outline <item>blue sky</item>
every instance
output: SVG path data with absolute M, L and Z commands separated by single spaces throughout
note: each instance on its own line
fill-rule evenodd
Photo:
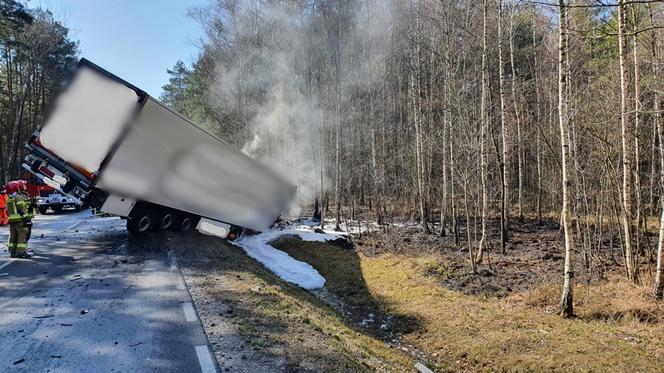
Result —
M 204 6 L 208 0 L 29 0 L 26 5 L 51 10 L 55 17 L 69 27 L 72 39 L 80 41 L 81 56 L 86 58 L 133 84 L 147 91 L 150 95 L 158 97 L 161 92 L 161 88 L 168 80 L 166 69 L 171 68 L 179 58 L 189 65 L 196 60 L 198 53 L 197 45 L 201 37 L 201 29 L 197 21 L 187 16 L 187 12 L 190 8 Z

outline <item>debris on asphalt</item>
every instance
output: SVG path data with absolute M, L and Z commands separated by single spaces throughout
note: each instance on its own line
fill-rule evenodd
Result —
M 17 365 L 25 361 L 25 360 L 26 359 L 22 358 L 18 360 L 13 362 L 13 365 Z
M 43 319 L 52 317 L 56 316 L 53 314 L 48 315 L 34 316 L 33 317 L 33 318 L 38 319 Z
M 89 310 L 81 310 L 80 313 L 81 315 L 85 315 L 85 314 L 89 313 Z

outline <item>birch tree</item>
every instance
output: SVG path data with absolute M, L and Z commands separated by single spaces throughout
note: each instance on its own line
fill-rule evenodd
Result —
M 659 231 L 657 249 L 657 257 L 654 286 L 654 295 L 656 299 L 664 299 L 664 198 L 660 198 L 661 213 L 660 214 Z M 656 136 L 652 136 L 654 141 L 658 140 L 659 146 L 658 152 L 660 167 L 660 185 L 664 186 L 664 157 L 664 146 L 662 146 L 664 139 L 664 127 L 660 120 L 660 99 L 659 92 L 655 91 L 653 99 L 653 125 L 656 131 Z M 660 78 L 659 58 L 659 48 L 657 34 L 656 30 L 652 30 L 652 48 L 651 52 L 652 62 L 652 71 L 656 81 Z M 655 26 L 652 6 L 648 3 L 651 27 Z
M 512 3 L 510 10 L 509 51 L 510 57 L 510 67 L 512 76 L 511 81 L 511 89 L 513 106 L 516 128 L 516 141 L 517 163 L 518 182 L 517 197 L 518 216 L 519 220 L 523 220 L 523 196 L 524 178 L 522 146 L 522 137 L 518 93 L 518 87 L 517 74 L 515 62 L 515 53 L 514 40 L 515 36 L 514 21 L 516 14 L 516 4 Z
M 503 55 L 503 43 L 502 28 L 503 4 L 502 0 L 498 0 L 498 51 L 499 85 L 500 107 L 500 117 L 502 144 L 502 153 L 499 166 L 501 177 L 501 249 L 504 254 L 508 238 L 508 216 L 509 190 L 507 182 L 508 178 L 506 165 L 508 158 L 508 141 L 506 112 L 505 93 L 505 77 Z
M 482 51 L 481 74 L 480 120 L 480 171 L 482 195 L 481 198 L 481 237 L 478 246 L 477 261 L 478 265 L 483 260 L 484 248 L 486 244 L 487 226 L 488 200 L 487 175 L 487 156 L 486 152 L 487 130 L 488 122 L 486 112 L 486 102 L 487 50 L 487 0 L 483 0 L 482 7 Z
M 620 113 L 621 121 L 621 126 L 623 177 L 622 193 L 623 201 L 623 222 L 625 242 L 625 265 L 628 278 L 635 282 L 637 281 L 637 275 L 635 265 L 635 255 L 633 235 L 634 230 L 633 183 L 634 132 L 629 117 L 629 109 L 628 105 L 629 97 L 629 81 L 627 59 L 627 38 L 625 8 L 625 0 L 618 0 L 618 35 L 621 101 L 621 109 Z
M 562 179 L 563 199 L 561 217 L 564 233 L 565 254 L 564 269 L 564 279 L 561 303 L 561 315 L 565 317 L 570 317 L 574 315 L 573 304 L 574 271 L 572 259 L 574 247 L 574 238 L 572 229 L 571 214 L 571 173 L 569 169 L 572 163 L 571 155 L 569 151 L 569 122 L 566 93 L 567 95 L 567 69 L 566 65 L 567 43 L 567 21 L 566 23 L 567 12 L 566 5 L 564 0 L 559 0 L 558 4 L 559 12 L 559 31 L 558 76 L 559 80 L 558 89 L 558 113 L 560 129 L 561 152 L 562 166 Z

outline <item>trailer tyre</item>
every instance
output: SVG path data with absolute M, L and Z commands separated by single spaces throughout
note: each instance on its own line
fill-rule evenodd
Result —
M 191 230 L 195 228 L 196 224 L 198 223 L 198 219 L 192 215 L 186 214 L 177 214 L 170 228 L 172 230 L 178 232 L 186 232 Z
M 139 215 L 134 218 L 127 219 L 127 230 L 132 233 L 144 233 L 150 231 L 155 223 L 155 219 L 153 214 L 149 211 L 145 211 Z
M 162 214 L 157 225 L 156 223 L 155 226 L 156 230 L 169 230 L 172 226 L 174 222 L 173 216 L 173 212 L 164 212 L 166 213 Z
M 46 207 L 39 207 L 39 211 L 41 215 L 46 215 L 48 210 L 48 208 Z

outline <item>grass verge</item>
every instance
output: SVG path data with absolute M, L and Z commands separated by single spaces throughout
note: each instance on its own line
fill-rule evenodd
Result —
M 332 371 L 347 372 L 370 371 L 413 371 L 414 361 L 400 350 L 391 348 L 379 339 L 359 332 L 347 324 L 345 318 L 317 297 L 299 287 L 285 283 L 260 264 L 245 255 L 241 249 L 214 238 L 201 237 L 196 252 L 178 252 L 191 292 L 196 292 L 196 299 L 206 304 L 196 304 L 199 309 L 205 308 L 220 310 L 216 316 L 221 316 L 236 327 L 249 347 L 265 355 L 278 356 L 287 362 L 279 368 L 270 365 L 270 369 L 283 369 L 287 371 Z M 204 326 L 212 343 L 218 338 L 225 338 L 209 333 L 212 329 L 202 314 Z
M 664 310 L 647 296 L 647 289 L 632 285 L 617 277 L 589 286 L 578 285 L 576 289 L 576 304 L 577 318 L 568 320 L 555 315 L 560 288 L 552 284 L 544 285 L 500 299 L 466 295 L 443 287 L 429 271 L 444 264 L 436 254 L 398 255 L 386 253 L 374 256 L 367 256 L 353 250 L 344 249 L 329 243 L 305 242 L 295 238 L 283 238 L 275 246 L 314 266 L 327 279 L 327 288 L 349 306 L 355 314 L 380 313 L 397 317 L 389 326 L 407 342 L 425 352 L 434 360 L 437 369 L 448 371 L 506 370 L 529 371 L 622 371 L 659 372 L 664 371 Z M 413 325 L 404 325 L 399 320 L 412 321 Z

